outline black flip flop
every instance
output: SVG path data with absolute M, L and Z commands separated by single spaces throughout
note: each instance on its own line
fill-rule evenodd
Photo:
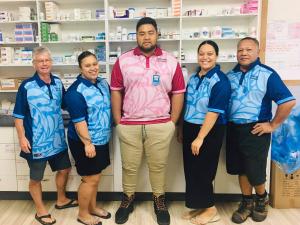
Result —
M 38 216 L 36 213 L 35 215 L 35 219 L 40 223 L 43 225 L 51 225 L 57 222 L 56 221 L 54 218 L 54 221 L 50 222 L 46 222 L 42 220 L 45 218 L 50 218 L 51 220 L 51 215 L 49 214 L 41 216 Z
M 91 225 L 87 223 L 86 223 L 80 219 L 78 217 L 77 220 L 78 222 L 83 224 L 86 225 Z M 93 224 L 96 225 L 102 225 L 102 223 L 100 220 L 97 224 Z
M 108 211 L 106 216 L 102 216 L 97 214 L 91 213 L 91 215 L 104 219 L 108 219 L 111 218 L 111 213 L 109 212 Z
M 60 210 L 63 209 L 75 207 L 79 206 L 78 205 L 78 203 L 73 203 L 77 200 L 73 199 L 71 199 L 69 202 L 64 205 L 60 206 L 56 204 L 55 203 L 55 208 Z

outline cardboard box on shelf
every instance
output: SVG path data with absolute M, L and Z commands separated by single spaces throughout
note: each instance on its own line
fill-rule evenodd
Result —
M 13 79 L 7 78 L 9 79 L 0 79 L 0 90 L 17 90 L 18 88 L 18 83 L 17 79 Z
M 0 90 L 18 90 L 18 89 L 20 86 L 23 80 L 28 79 L 28 77 L 19 77 L 17 78 L 4 78 L 0 79 Z
M 271 176 L 270 199 L 270 205 L 274 208 L 300 208 L 300 169 L 295 172 L 291 174 L 286 174 L 273 162 L 272 161 L 271 170 Z

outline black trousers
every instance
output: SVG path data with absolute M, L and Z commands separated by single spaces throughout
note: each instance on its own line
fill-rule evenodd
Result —
M 214 206 L 215 203 L 213 191 L 213 185 L 212 183 L 215 178 L 216 173 L 218 164 L 220 151 L 222 146 L 223 138 L 225 130 L 225 125 L 215 125 L 204 140 L 202 147 L 200 148 L 200 152 L 198 156 L 193 156 L 191 149 L 191 144 L 197 136 L 200 129 L 201 125 L 184 122 L 183 129 L 183 149 L 184 169 L 186 184 L 186 193 L 185 197 L 186 201 L 186 207 L 194 209 L 206 208 Z

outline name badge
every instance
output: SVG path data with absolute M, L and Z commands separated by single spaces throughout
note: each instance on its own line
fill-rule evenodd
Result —
M 152 85 L 154 86 L 158 86 L 160 83 L 160 75 L 156 74 L 154 74 L 152 80 Z

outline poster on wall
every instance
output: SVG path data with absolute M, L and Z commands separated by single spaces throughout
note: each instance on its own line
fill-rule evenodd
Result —
M 268 23 L 267 31 L 266 54 L 266 65 L 270 66 L 276 70 L 279 74 L 283 80 L 300 80 L 300 22 L 290 22 L 281 20 L 279 21 L 272 21 Z

